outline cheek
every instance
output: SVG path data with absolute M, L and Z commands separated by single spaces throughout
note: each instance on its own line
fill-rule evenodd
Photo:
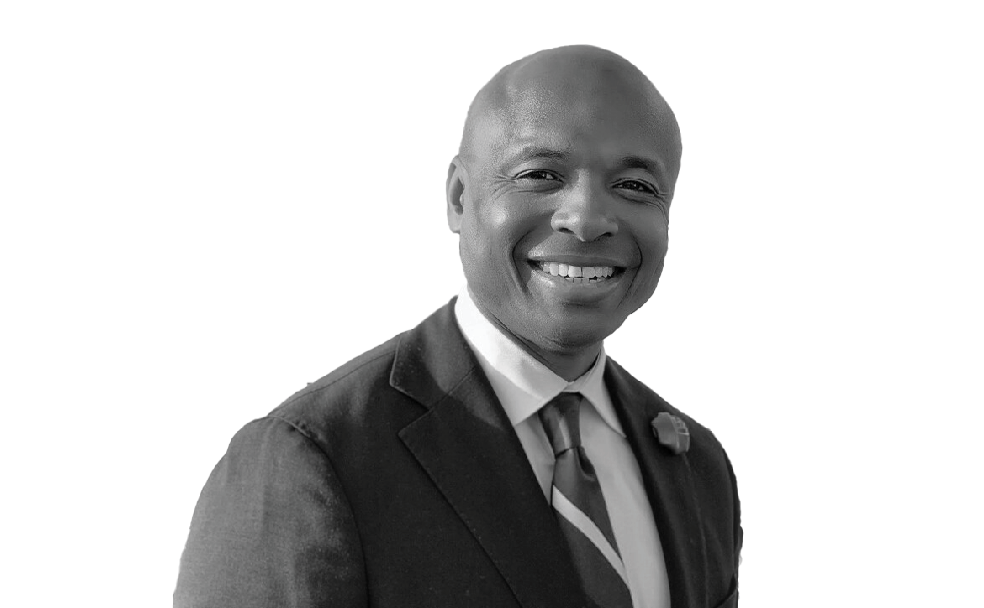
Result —
M 487 291 L 491 294 L 502 294 L 514 284 L 517 271 L 513 259 L 517 245 L 522 235 L 522 222 L 504 201 L 483 201 L 475 205 L 475 212 L 466 216 L 461 232 L 459 245 L 464 269 L 473 290 Z
M 650 228 L 636 234 L 635 240 L 639 247 L 642 264 L 640 268 L 642 274 L 639 289 L 644 293 L 646 298 L 654 291 L 664 266 L 665 257 L 668 250 L 668 230 L 665 217 L 660 217 L 654 226 L 652 218 L 648 218 Z
M 476 213 L 471 216 L 471 235 L 476 241 L 483 244 L 482 254 L 487 256 L 486 263 L 497 264 L 506 259 L 512 259 L 515 249 L 522 239 L 531 229 L 532 220 L 523 211 L 529 206 L 520 201 L 505 199 L 498 199 L 483 202 L 477 205 Z
M 634 228 L 632 236 L 638 247 L 641 258 L 645 265 L 651 266 L 657 261 L 660 267 L 668 249 L 668 218 L 662 210 L 650 210 L 650 213 L 641 213 L 637 217 L 633 217 L 628 225 Z

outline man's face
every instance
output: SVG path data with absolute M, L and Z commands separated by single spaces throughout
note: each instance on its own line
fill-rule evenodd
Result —
M 503 329 L 536 352 L 567 352 L 593 346 L 615 331 L 629 315 L 647 302 L 657 286 L 667 249 L 668 210 L 679 165 L 680 147 L 675 130 L 654 117 L 639 92 L 604 86 L 579 88 L 575 87 L 524 92 L 501 112 L 490 113 L 477 126 L 469 158 L 455 160 L 449 182 L 449 224 L 460 236 L 459 247 L 466 279 L 480 309 Z

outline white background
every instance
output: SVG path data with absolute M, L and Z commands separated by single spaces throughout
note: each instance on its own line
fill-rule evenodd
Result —
M 982 24 L 966 2 L 668 3 L 458 3 L 442 7 L 318 2 L 8 2 L 0 10 L 0 347 L 3 606 L 168 606 L 191 513 L 202 485 L 236 429 L 339 364 L 417 322 L 457 292 L 463 281 L 444 213 L 444 181 L 471 95 L 502 65 L 540 48 L 587 42 L 618 51 L 646 71 L 675 109 L 685 137 L 683 167 L 671 215 L 671 249 L 658 295 L 608 342 L 609 353 L 665 397 L 712 428 L 730 452 L 739 479 L 746 535 L 741 605 L 759 607 L 972 605 L 981 601 L 982 543 L 982 294 Z

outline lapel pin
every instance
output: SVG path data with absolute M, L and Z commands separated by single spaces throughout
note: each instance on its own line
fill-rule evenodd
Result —
M 690 434 L 683 420 L 666 412 L 662 412 L 650 422 L 655 436 L 662 445 L 677 455 L 682 454 L 688 451 L 690 444 Z

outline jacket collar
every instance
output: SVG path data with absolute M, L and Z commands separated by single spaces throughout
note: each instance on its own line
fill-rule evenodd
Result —
M 663 551 L 668 578 L 672 606 L 689 607 L 707 606 L 706 587 L 707 574 L 706 547 L 699 504 L 697 500 L 689 453 L 676 455 L 660 445 L 652 430 L 651 421 L 663 411 L 677 416 L 681 413 L 633 377 L 613 360 L 609 359 L 605 377 L 615 408 L 640 467 L 646 492 L 652 508 Z
M 453 317 L 454 299 L 400 339 L 389 379 L 393 388 L 420 403 L 426 411 L 399 432 L 401 439 L 458 514 L 512 590 L 519 604 L 528 608 L 566 608 L 587 605 L 554 514 L 544 497 L 512 426 Z M 659 446 L 648 424 L 661 411 L 678 413 L 609 358 L 604 377 L 621 424 L 637 457 L 663 546 L 673 606 L 688 608 L 707 605 L 703 588 L 706 577 L 704 541 L 687 454 L 676 457 Z
M 597 358 L 589 370 L 576 380 L 569 382 L 556 374 L 543 363 L 535 358 L 483 315 L 465 286 L 460 292 L 454 306 L 454 313 L 458 326 L 511 422 L 514 427 L 535 414 L 553 398 L 565 391 L 581 393 L 591 404 L 607 425 L 624 437 L 624 433 L 615 413 L 603 380 L 607 356 L 603 344 Z
M 391 386 L 426 407 L 426 411 L 401 431 L 399 436 L 465 524 L 510 587 L 519 604 L 527 608 L 568 608 L 587 604 L 552 510 L 545 500 L 514 430 L 455 322 L 452 301 L 400 339 L 390 377 Z

